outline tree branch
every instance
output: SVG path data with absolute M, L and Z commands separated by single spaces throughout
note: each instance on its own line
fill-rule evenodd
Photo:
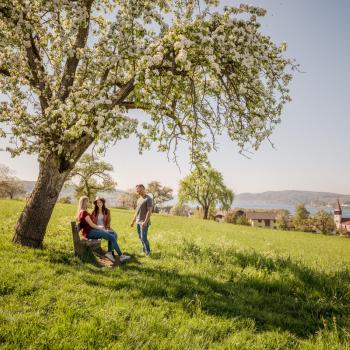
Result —
M 87 13 L 87 18 L 85 23 L 85 21 L 80 24 L 78 31 L 73 48 L 73 56 L 67 58 L 60 86 L 61 90 L 61 98 L 60 96 L 61 101 L 65 101 L 69 94 L 69 89 L 73 84 L 75 78 L 75 74 L 79 63 L 79 59 L 77 56 L 77 49 L 84 48 L 86 44 L 89 31 L 90 18 L 91 8 L 93 0 L 87 0 L 85 4 L 86 9 Z
M 131 93 L 134 88 L 135 75 L 133 75 L 132 78 L 119 89 L 114 98 L 111 106 L 112 108 L 118 105 L 122 105 L 122 104 L 126 98 Z
M 35 44 L 34 39 L 32 35 L 30 35 L 30 40 L 31 46 L 26 48 L 26 52 L 28 61 L 28 64 L 32 74 L 32 78 L 29 79 L 32 85 L 44 93 L 39 96 L 40 103 L 43 111 L 48 107 L 48 99 L 50 99 L 52 95 L 51 89 L 47 85 L 44 80 L 40 78 L 38 74 L 39 70 L 45 77 L 46 73 L 42 61 L 40 54 Z M 46 92 L 46 97 L 45 95 Z
M 150 109 L 151 106 L 148 104 L 136 104 L 135 102 L 131 101 L 125 101 L 120 103 L 119 104 L 119 105 L 125 107 L 127 109 L 140 109 L 145 110 Z
M 6 68 L 2 67 L 0 67 L 0 74 L 10 77 L 10 73 Z

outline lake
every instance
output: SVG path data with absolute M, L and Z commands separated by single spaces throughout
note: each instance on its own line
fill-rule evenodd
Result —
M 265 202 L 255 202 L 235 200 L 234 201 L 232 206 L 235 208 L 259 209 L 284 209 L 288 210 L 291 214 L 295 213 L 295 205 L 290 204 L 286 203 L 279 203 L 275 202 L 271 203 Z M 325 211 L 333 213 L 334 209 L 335 208 L 329 207 L 311 207 L 306 205 L 306 209 L 312 214 L 322 209 L 327 210 Z M 342 208 L 343 212 L 343 217 L 347 217 L 350 218 L 350 209 L 349 207 L 343 208 L 345 207 Z

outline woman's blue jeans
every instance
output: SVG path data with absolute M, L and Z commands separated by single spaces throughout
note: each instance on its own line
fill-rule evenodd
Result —
M 88 236 L 89 239 L 97 239 L 101 238 L 107 240 L 108 240 L 108 251 L 112 253 L 113 249 L 117 252 L 118 256 L 121 256 L 122 254 L 117 242 L 117 235 L 115 231 L 111 230 L 104 231 L 96 229 L 91 229 Z

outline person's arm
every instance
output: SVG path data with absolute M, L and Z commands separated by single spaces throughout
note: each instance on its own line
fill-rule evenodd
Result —
M 91 212 L 89 217 L 90 217 L 92 222 L 95 224 L 97 224 L 97 218 L 94 214 L 94 211 Z
M 111 216 L 110 211 L 111 210 L 107 209 L 106 220 L 105 228 L 108 229 L 112 228 L 111 227 Z
M 152 209 L 154 208 L 151 207 L 149 208 L 148 209 L 145 219 L 142 224 L 142 227 L 144 227 L 148 224 L 150 217 L 152 213 Z
M 145 219 L 142 224 L 142 227 L 145 227 L 148 223 L 153 210 L 153 202 L 151 198 L 149 197 L 148 196 L 147 203 L 147 211 Z
M 134 225 L 136 220 L 137 214 L 137 212 L 135 212 L 133 219 L 130 225 L 132 228 Z
M 87 216 L 86 215 L 85 220 L 91 228 L 103 231 L 104 231 L 106 230 L 98 226 L 91 220 L 90 216 Z

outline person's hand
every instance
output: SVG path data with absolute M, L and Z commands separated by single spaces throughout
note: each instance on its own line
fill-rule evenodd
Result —
M 148 223 L 144 221 L 142 224 L 142 228 L 145 228 L 147 224 Z
M 134 226 L 134 222 L 131 222 L 130 227 L 133 227 Z

